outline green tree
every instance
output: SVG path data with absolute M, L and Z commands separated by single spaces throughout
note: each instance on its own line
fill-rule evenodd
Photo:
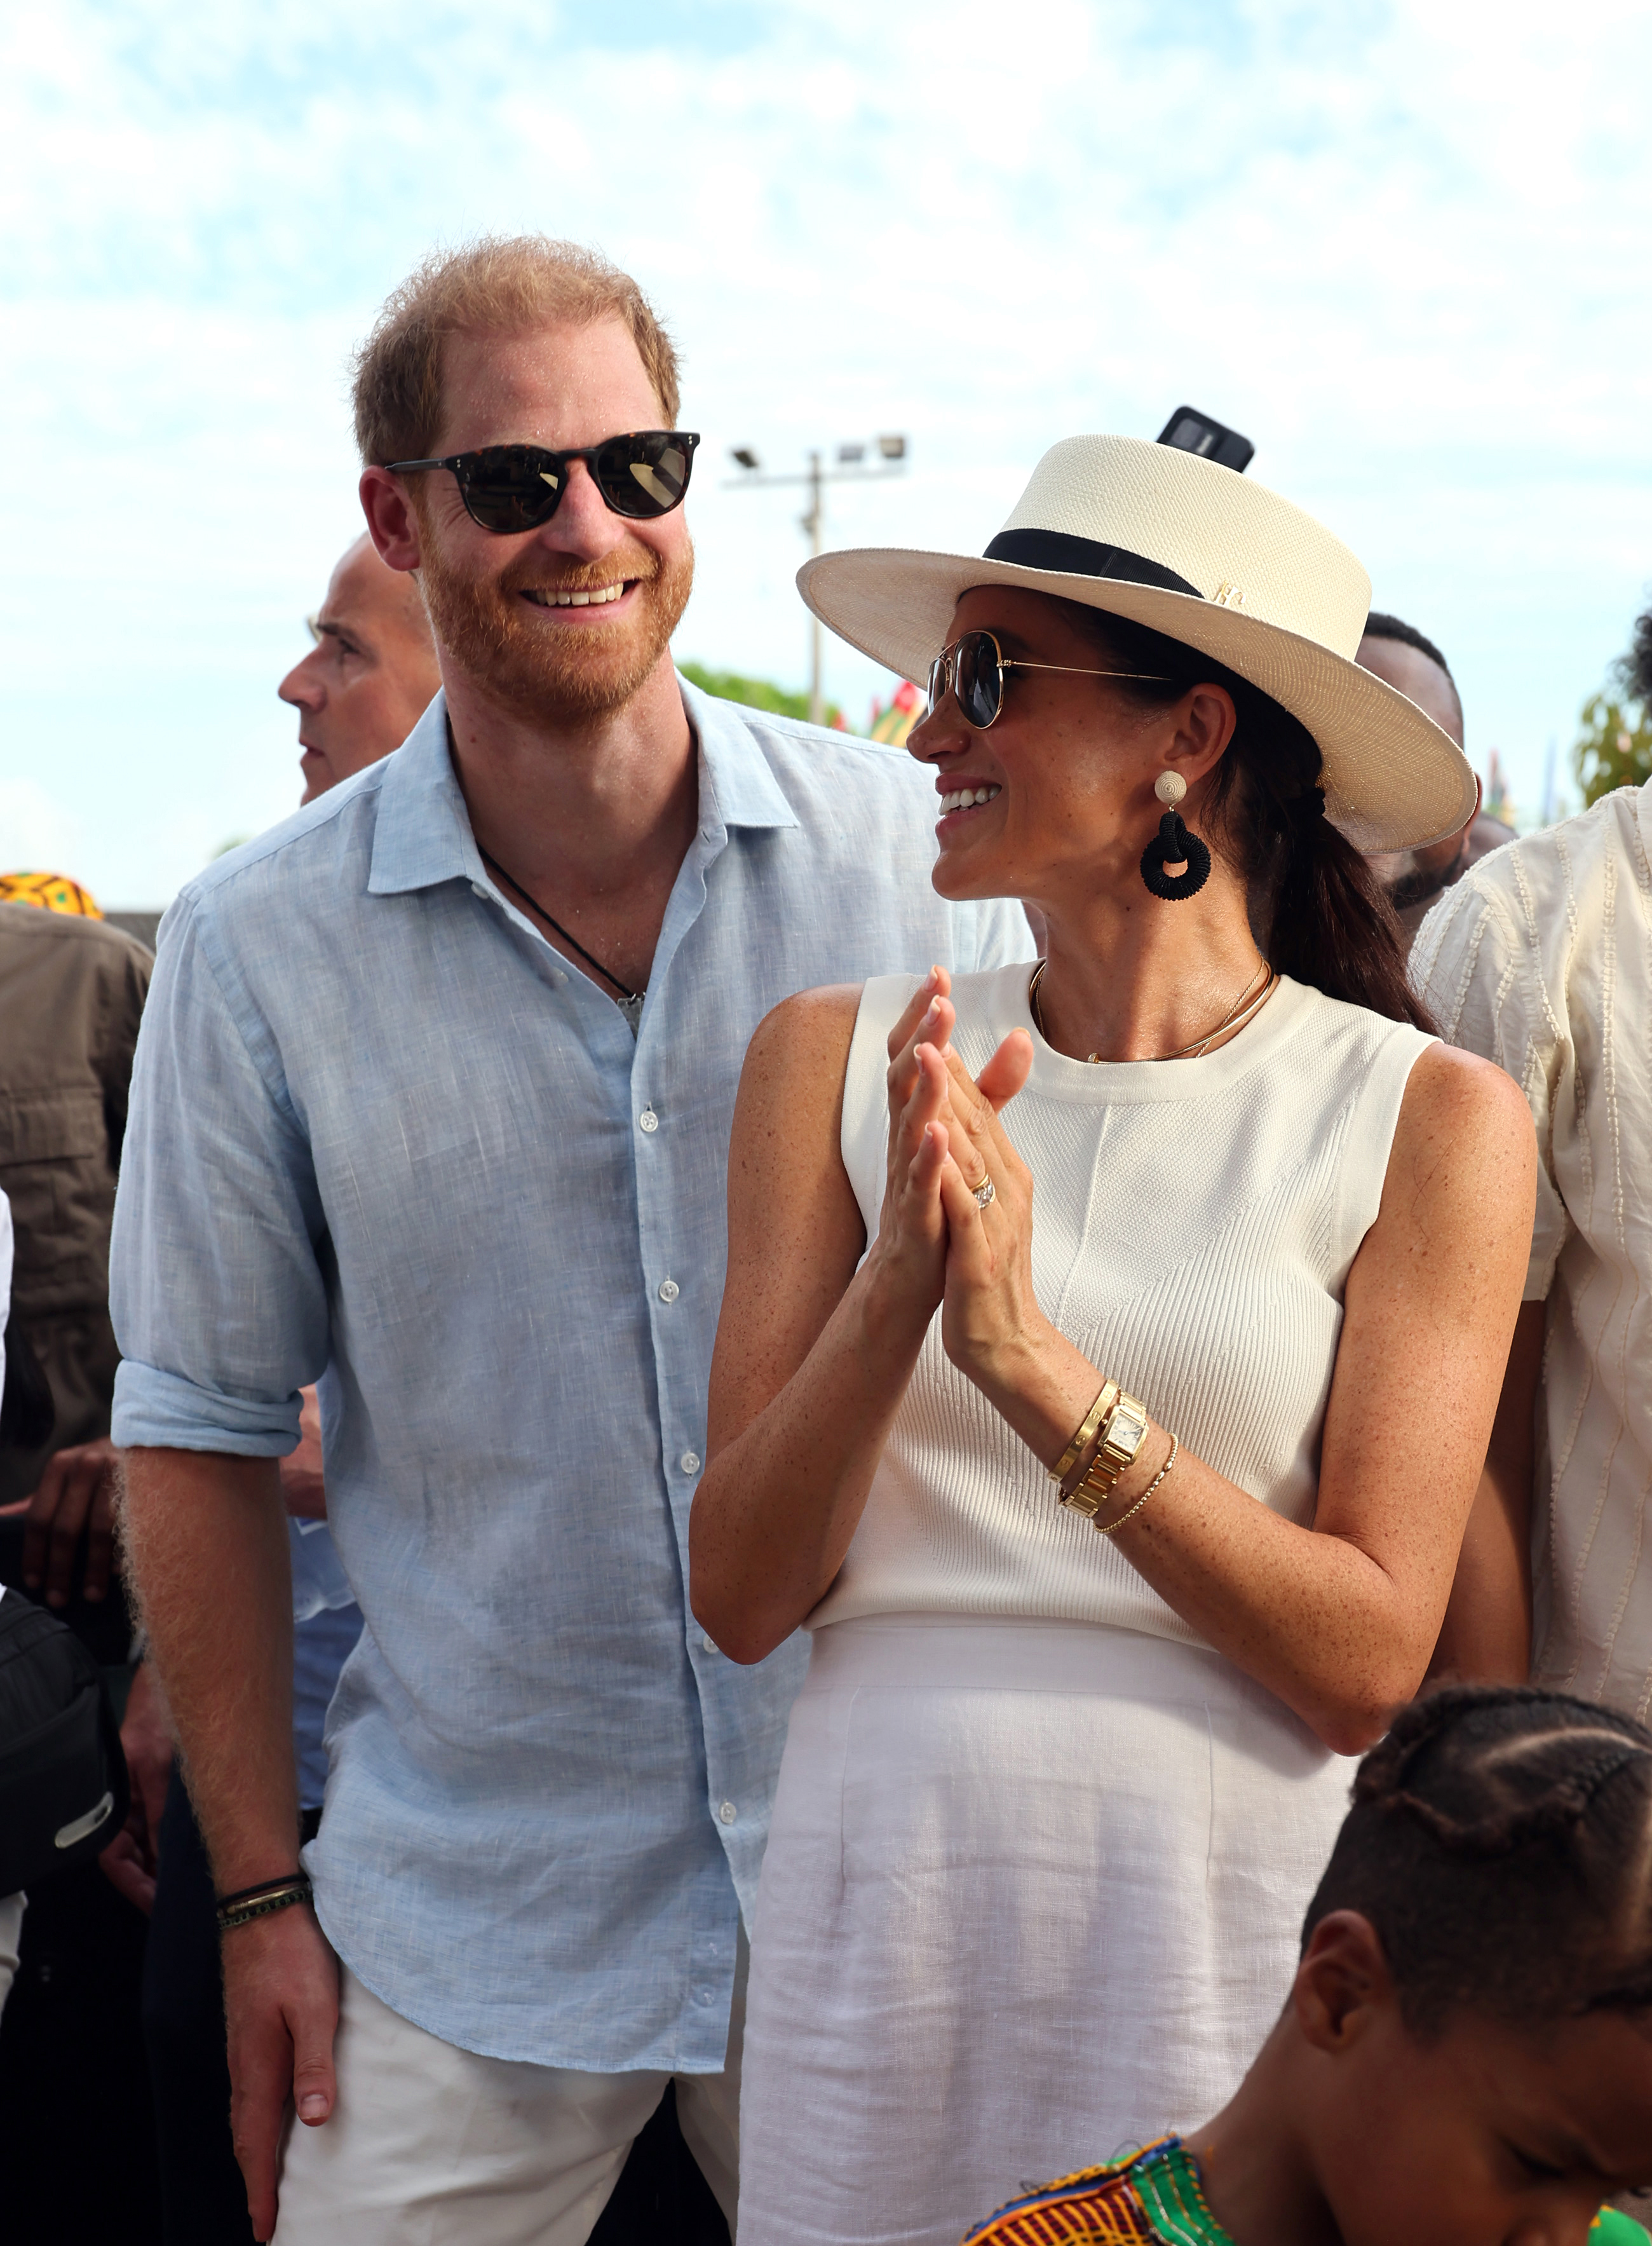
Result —
M 1652 713 L 1634 696 L 1632 677 L 1626 658 L 1615 665 L 1605 687 L 1584 704 L 1573 757 L 1586 808 L 1618 786 L 1642 785 L 1652 776 Z
M 697 663 L 685 662 L 678 665 L 683 676 L 709 694 L 765 711 L 806 721 L 809 716 L 809 699 L 806 693 L 788 691 L 771 683 L 726 671 L 714 671 Z M 848 730 L 840 706 L 830 703 L 826 705 L 825 723 L 840 730 Z

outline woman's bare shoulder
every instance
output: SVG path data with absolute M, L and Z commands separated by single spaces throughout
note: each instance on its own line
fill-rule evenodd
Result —
M 1408 1117 L 1472 1136 L 1511 1134 L 1518 1140 L 1533 1137 L 1530 1110 L 1519 1086 L 1504 1069 L 1480 1056 L 1442 1042 L 1433 1042 L 1419 1055 L 1409 1078 L 1402 1113 L 1403 1120 Z
M 859 985 L 811 990 L 784 1001 L 765 1017 L 751 1040 L 737 1098 L 729 1157 L 730 1290 L 724 1299 L 724 1321 L 738 1292 L 734 1280 L 744 1270 L 778 1262 L 818 1273 L 833 1263 L 828 1242 L 840 1234 L 846 1266 L 836 1283 L 840 1294 L 864 1244 L 859 1208 L 843 1165 L 840 1145 L 844 1082 L 860 997 Z
M 1437 1042 L 1420 1054 L 1408 1078 L 1390 1163 L 1390 1185 L 1403 1177 L 1408 1193 L 1428 1201 L 1439 1196 L 1471 1206 L 1490 1221 L 1493 1210 L 1529 1226 L 1531 1211 L 1524 1197 L 1534 1191 L 1536 1147 L 1532 1115 L 1519 1086 L 1504 1070 L 1479 1056 Z
M 860 1003 L 862 985 L 846 984 L 811 989 L 784 1000 L 763 1018 L 751 1039 L 743 1072 L 743 1087 L 781 1078 L 794 1087 L 801 1083 L 840 1085 L 846 1067 Z

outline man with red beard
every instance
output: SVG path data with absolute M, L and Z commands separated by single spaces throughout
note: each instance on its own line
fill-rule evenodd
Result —
M 589 253 L 535 239 L 485 242 L 427 264 L 392 297 L 359 359 L 355 398 L 369 533 L 390 567 L 418 576 L 445 685 L 404 746 L 192 882 L 168 915 L 139 1052 L 117 1223 L 114 1282 L 129 1548 L 218 1885 L 237 2141 L 256 2236 L 286 2246 L 582 2245 L 639 2129 L 673 2080 L 683 2132 L 732 2222 L 744 1940 L 785 1720 L 803 1663 L 796 1644 L 743 1671 L 693 1625 L 685 1602 L 688 1516 L 704 1451 L 706 1380 L 723 1276 L 725 1151 L 741 1056 L 762 1015 L 800 988 L 945 961 L 962 971 L 1031 953 L 1016 908 L 945 905 L 932 891 L 934 792 L 899 753 L 703 698 L 674 673 L 669 649 L 693 575 L 683 500 L 697 439 L 679 428 L 673 350 L 634 282 Z M 332 1705 L 326 1815 L 300 1869 L 288 1711 L 287 1553 L 275 1461 L 296 1443 L 300 1389 L 320 1378 L 331 1528 L 366 1623 Z

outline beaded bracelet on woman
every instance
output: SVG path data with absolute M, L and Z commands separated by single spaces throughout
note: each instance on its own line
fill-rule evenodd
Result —
M 217 1925 L 221 1933 L 297 1904 L 313 1902 L 313 1887 L 308 1875 L 301 1871 L 215 1898 Z
M 1060 1484 L 1059 1503 L 1089 1518 L 1099 1533 L 1111 1535 L 1141 1510 L 1177 1461 L 1180 1441 L 1173 1433 L 1170 1455 L 1139 1498 L 1116 1521 L 1104 1524 L 1097 1517 L 1111 1499 L 1118 1480 L 1136 1462 L 1152 1421 L 1146 1405 L 1107 1381 L 1050 1476 Z M 1095 1452 L 1085 1463 L 1092 1441 Z
M 1112 1522 L 1105 1524 L 1098 1521 L 1093 1522 L 1098 1532 L 1110 1536 L 1117 1533 L 1146 1506 L 1175 1464 L 1180 1452 L 1180 1439 L 1173 1433 L 1171 1439 L 1171 1450 L 1164 1464 L 1141 1494 L 1123 1514 Z

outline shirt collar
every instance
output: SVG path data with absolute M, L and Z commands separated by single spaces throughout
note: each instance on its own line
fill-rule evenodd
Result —
M 754 733 L 762 714 L 700 691 L 678 674 L 683 702 L 699 743 L 701 797 L 698 817 L 701 832 L 710 837 L 733 827 L 765 828 L 796 827 L 800 824 L 764 755 Z
M 417 890 L 457 877 L 479 882 L 486 877 L 449 752 L 445 693 L 438 691 L 405 741 L 384 763 L 368 883 L 369 894 L 382 895 Z
M 417 890 L 454 878 L 479 881 L 486 877 L 449 750 L 445 694 L 439 691 L 403 745 L 386 762 L 382 780 L 368 888 L 375 895 Z M 752 724 L 742 707 L 708 695 L 679 677 L 683 704 L 698 741 L 701 796 L 698 825 L 709 839 L 734 827 L 784 828 L 800 824 L 754 738 Z

